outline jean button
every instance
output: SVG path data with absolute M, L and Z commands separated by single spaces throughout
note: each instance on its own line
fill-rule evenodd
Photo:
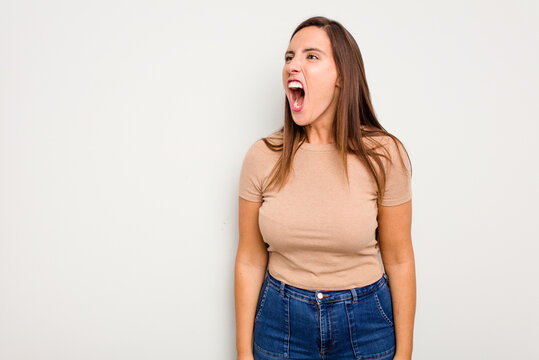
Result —
M 323 294 L 322 293 L 318 293 L 317 295 L 318 299 L 322 299 L 323 298 Z

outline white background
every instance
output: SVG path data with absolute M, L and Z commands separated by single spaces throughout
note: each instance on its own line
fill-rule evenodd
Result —
M 234 262 L 238 238 L 237 213 L 239 170 L 246 150 L 255 141 L 282 126 L 284 91 L 280 82 L 284 53 L 295 26 L 312 15 L 323 15 L 341 22 L 354 36 L 362 52 L 375 110 L 382 125 L 405 143 L 413 165 L 413 236 L 417 274 L 417 308 L 413 359 L 538 359 L 538 237 L 539 166 L 538 156 L 539 8 L 536 1 L 308 1 L 239 2 L 119 1 L 1 1 L 0 6 L 0 358 L 8 360 L 45 359 L 57 360 L 112 359 L 235 359 Z

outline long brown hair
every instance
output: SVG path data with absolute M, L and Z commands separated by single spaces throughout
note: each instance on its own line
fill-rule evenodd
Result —
M 295 30 L 290 39 L 301 29 L 308 26 L 316 26 L 326 31 L 332 44 L 333 54 L 339 76 L 342 82 L 342 88 L 338 99 L 335 117 L 332 128 L 335 144 L 341 154 L 342 162 L 348 184 L 349 180 L 347 162 L 347 153 L 355 154 L 359 159 L 370 171 L 376 182 L 378 190 L 378 203 L 383 198 L 386 179 L 386 171 L 380 158 L 382 156 L 391 161 L 390 157 L 375 151 L 378 147 L 389 153 L 375 137 L 387 135 L 394 141 L 397 148 L 402 143 L 393 135 L 386 131 L 378 121 L 371 102 L 361 52 L 354 38 L 339 22 L 320 16 L 316 16 L 303 21 Z M 267 188 L 273 185 L 278 185 L 279 190 L 283 187 L 289 174 L 295 153 L 299 147 L 307 138 L 304 128 L 293 121 L 288 99 L 285 94 L 284 125 L 272 136 L 262 138 L 268 148 L 281 154 L 270 175 L 270 181 L 264 186 Z M 381 175 L 376 172 L 372 160 L 376 163 L 381 170 Z M 278 141 L 274 143 L 270 140 L 275 138 L 275 134 Z

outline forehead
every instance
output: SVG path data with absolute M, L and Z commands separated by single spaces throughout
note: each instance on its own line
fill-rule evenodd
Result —
M 288 50 L 297 51 L 307 47 L 312 47 L 319 48 L 327 53 L 331 53 L 331 42 L 326 32 L 320 28 L 313 26 L 309 26 L 300 30 L 294 35 L 289 44 Z

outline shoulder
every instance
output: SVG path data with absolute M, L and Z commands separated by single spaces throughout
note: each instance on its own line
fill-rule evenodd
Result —
M 388 158 L 383 160 L 388 167 L 389 171 L 393 171 L 393 169 L 397 169 L 408 175 L 411 175 L 411 161 L 408 152 L 405 147 L 403 142 L 397 137 L 393 138 L 389 136 L 384 136 L 381 140 L 383 146 Z
M 271 146 L 272 145 L 276 147 L 281 146 L 283 142 L 282 133 L 275 132 L 264 138 L 260 138 L 253 142 L 248 149 L 248 153 L 254 156 L 272 156 L 272 154 L 276 153 L 276 150 L 272 149 Z M 266 142 L 270 143 L 269 147 Z
M 283 143 L 283 133 L 282 129 L 281 129 L 272 133 L 265 138 L 269 143 L 275 146 L 281 146 Z M 264 142 L 261 138 L 260 140 L 263 142 Z
M 397 137 L 395 135 L 391 136 L 385 133 L 375 133 L 372 135 L 368 135 L 363 137 L 364 143 L 365 146 L 379 154 L 383 153 L 392 157 L 401 153 L 405 150 L 403 142 Z
M 377 155 L 380 156 L 382 161 L 385 166 L 394 167 L 403 167 L 410 169 L 411 167 L 410 158 L 403 141 L 396 136 L 395 135 L 391 136 L 386 133 L 381 133 L 375 132 L 373 135 L 363 136 L 365 148 L 366 147 Z
M 282 135 L 280 138 L 277 132 L 275 132 L 264 138 L 260 138 L 255 141 L 251 143 L 245 155 L 245 161 L 260 165 L 273 162 L 278 158 L 279 152 L 270 148 L 266 143 L 264 139 L 268 141 L 270 144 L 278 146 L 280 144 L 282 144 Z

